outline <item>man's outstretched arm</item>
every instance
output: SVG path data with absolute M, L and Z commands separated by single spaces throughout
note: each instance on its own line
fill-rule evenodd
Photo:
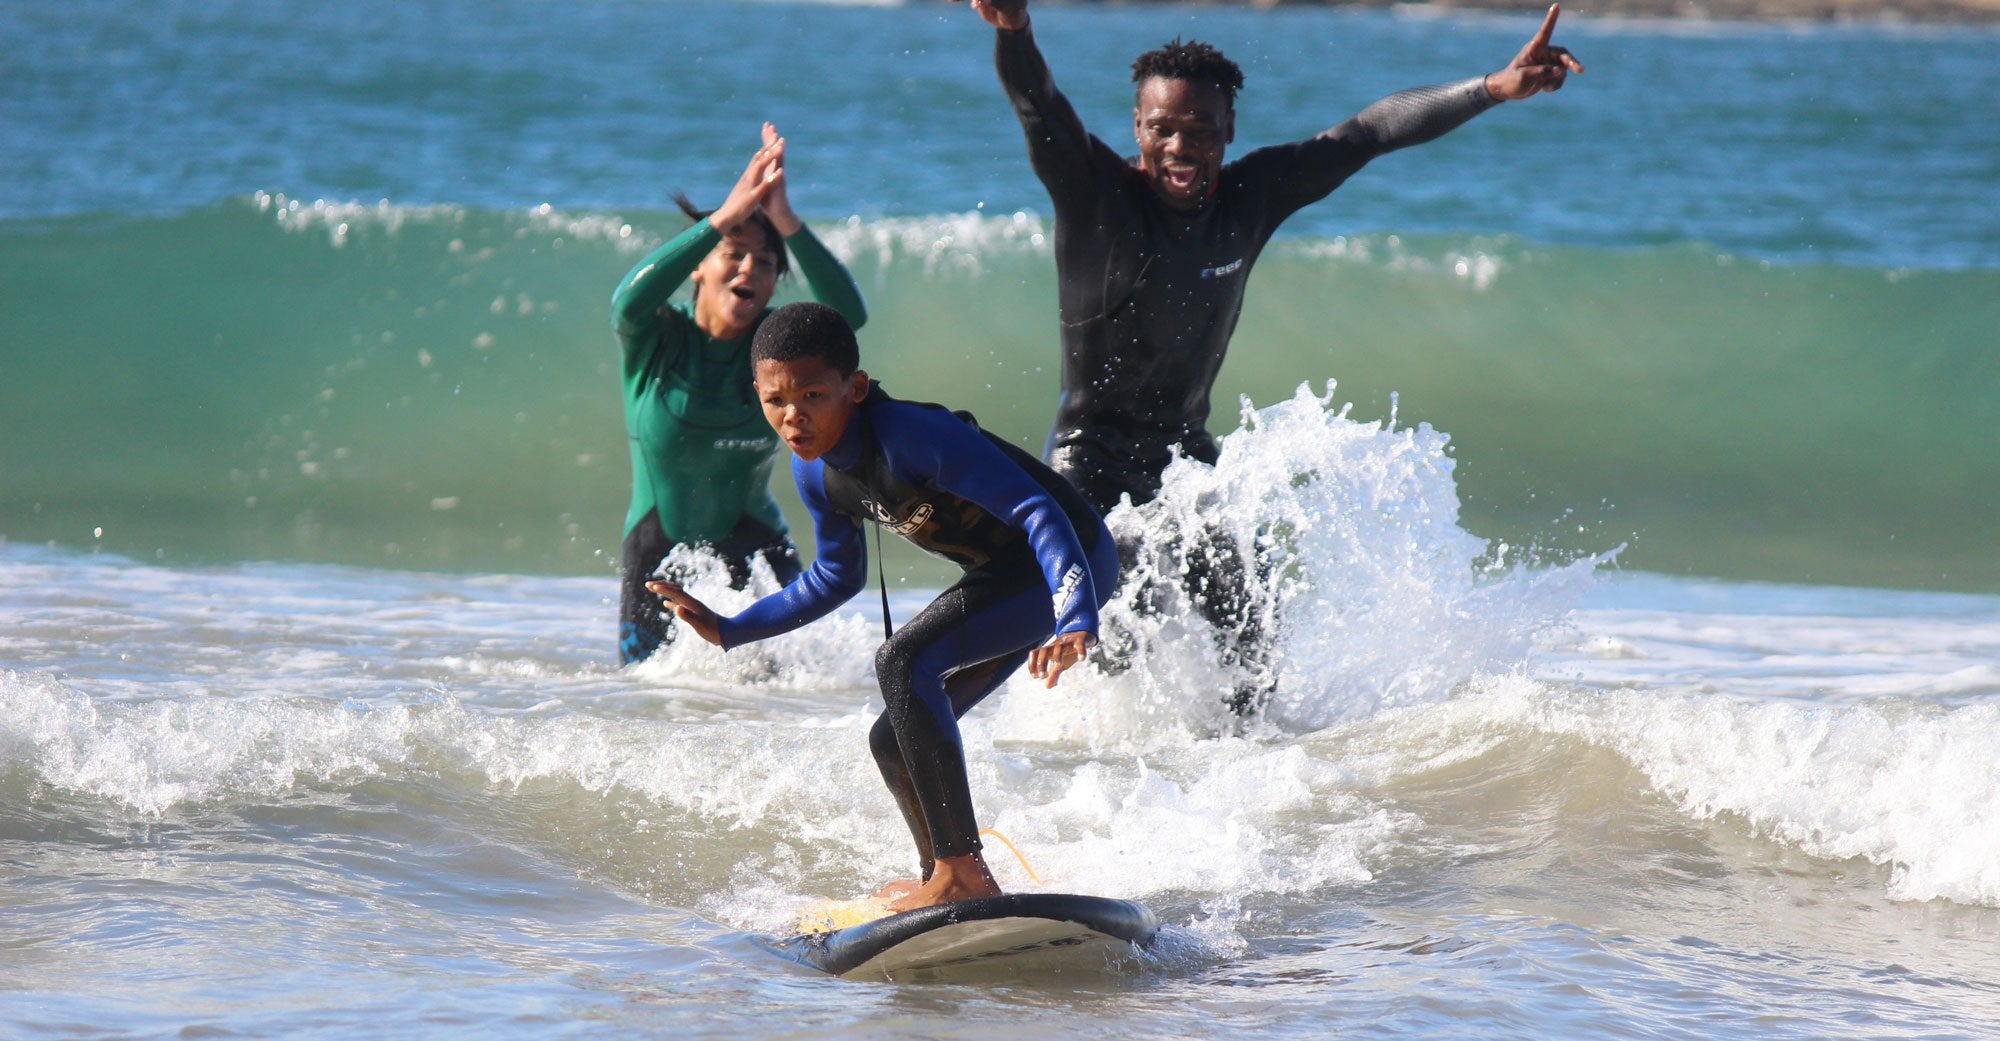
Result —
M 1560 11 L 1560 4 L 1552 4 L 1536 34 L 1504 69 L 1471 80 L 1401 91 L 1375 102 L 1344 123 L 1326 132 L 1322 137 L 1342 137 L 1377 155 L 1436 139 L 1501 101 L 1524 100 L 1540 92 L 1560 90 L 1570 71 L 1581 73 L 1584 68 L 1567 49 L 1549 43 Z
M 1540 92 L 1560 90 L 1570 72 L 1583 73 L 1583 65 L 1566 49 L 1549 42 L 1561 9 L 1553 3 L 1535 35 L 1503 70 L 1452 83 L 1402 90 L 1376 101 L 1351 118 L 1296 147 L 1298 163 L 1284 180 L 1291 209 L 1322 198 L 1372 159 L 1396 150 L 1433 141 L 1501 102 L 1526 99 Z
M 1123 168 L 1123 160 L 1089 133 L 1069 101 L 1056 87 L 1052 75 L 1034 39 L 1027 10 L 1027 0 L 971 0 L 972 9 L 995 28 L 995 62 L 997 74 L 1023 128 L 1031 164 L 1060 210 L 1066 202 L 1087 203 L 1095 199 L 1095 181 L 1101 167 L 1112 172 Z

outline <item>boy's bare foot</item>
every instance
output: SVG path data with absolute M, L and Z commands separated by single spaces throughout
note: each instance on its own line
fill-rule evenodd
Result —
M 976 852 L 965 856 L 938 858 L 935 864 L 931 878 L 914 890 L 890 900 L 891 911 L 900 912 L 956 901 L 1001 895 L 1001 891 L 980 855 Z
M 904 896 L 919 889 L 923 884 L 922 880 L 909 879 L 889 882 L 873 894 L 869 899 L 880 900 L 893 900 Z

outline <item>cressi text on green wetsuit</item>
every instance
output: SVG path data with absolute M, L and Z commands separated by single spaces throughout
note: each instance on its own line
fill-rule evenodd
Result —
M 754 330 L 735 340 L 717 340 L 699 328 L 690 303 L 669 304 L 669 299 L 724 237 L 704 218 L 635 264 L 612 296 L 612 324 L 623 349 L 623 399 L 633 476 L 621 564 L 620 652 L 623 662 L 644 659 L 665 639 L 668 629 L 657 598 L 643 586 L 674 544 L 709 544 L 722 554 L 739 584 L 747 579 L 750 558 L 762 555 L 785 582 L 798 572 L 797 556 L 768 483 L 779 442 L 764 418 L 753 391 L 749 349 Z M 807 227 L 785 239 L 813 297 L 836 308 L 856 329 L 866 322 L 865 304 L 849 273 Z

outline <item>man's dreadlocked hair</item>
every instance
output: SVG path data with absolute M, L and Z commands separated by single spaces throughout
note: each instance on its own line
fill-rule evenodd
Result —
M 1238 91 L 1243 86 L 1244 78 L 1240 67 L 1211 45 L 1200 41 L 1183 41 L 1178 37 L 1159 48 L 1140 55 L 1133 64 L 1132 81 L 1142 85 L 1151 78 L 1163 78 L 1209 84 L 1222 91 L 1232 106 Z
M 789 264 L 784 237 L 770 218 L 760 210 L 752 212 L 748 220 L 761 228 L 766 236 L 766 242 L 776 255 L 775 269 L 777 277 L 782 278 L 788 274 Z M 697 222 L 708 217 L 713 211 L 700 209 L 683 193 L 676 193 L 674 198 L 677 205 L 690 220 Z M 720 232 L 726 229 L 716 229 Z

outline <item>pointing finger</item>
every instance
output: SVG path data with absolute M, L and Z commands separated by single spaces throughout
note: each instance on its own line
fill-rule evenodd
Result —
M 1548 45 L 1550 40 L 1560 12 L 1560 3 L 1555 3 L 1550 6 L 1543 22 L 1531 43 L 1535 47 L 1544 47 Z

